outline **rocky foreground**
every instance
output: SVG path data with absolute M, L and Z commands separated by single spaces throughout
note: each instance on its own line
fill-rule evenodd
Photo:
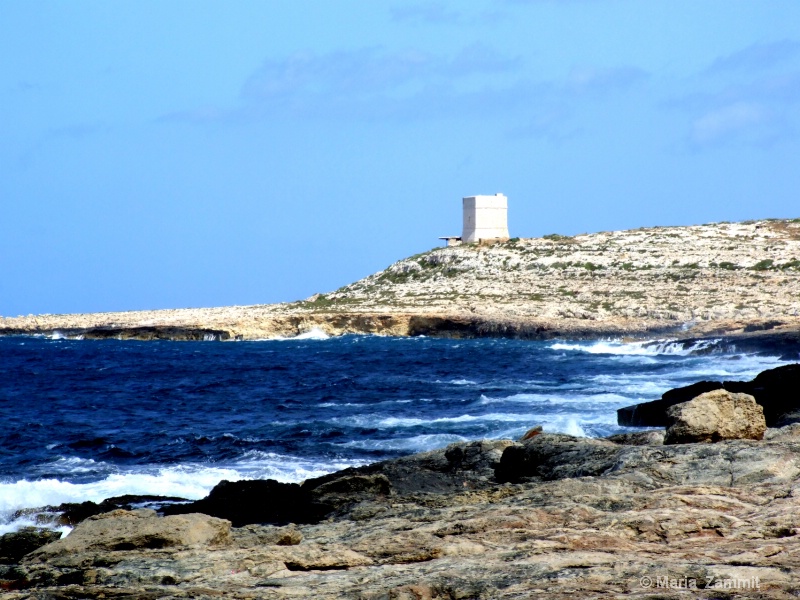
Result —
M 7 598 L 108 599 L 241 598 L 481 599 L 546 597 L 551 598 L 796 598 L 800 587 L 800 422 L 767 430 L 763 410 L 751 395 L 719 389 L 666 408 L 668 428 L 593 439 L 530 431 L 521 441 L 499 440 L 454 444 L 444 449 L 347 470 L 295 485 L 268 481 L 221 482 L 203 501 L 162 507 L 163 517 L 151 509 L 113 510 L 81 520 L 69 536 L 55 541 L 34 530 L 0 538 L 0 583 Z M 69 518 L 80 519 L 105 507 L 85 503 Z
M 246 340 L 298 335 L 316 328 L 328 334 L 371 333 L 391 335 L 506 336 L 530 338 L 665 335 L 697 336 L 744 333 L 761 330 L 792 331 L 800 330 L 800 219 L 711 224 L 686 227 L 663 227 L 570 236 L 551 235 L 533 239 L 518 239 L 491 245 L 468 244 L 457 247 L 439 248 L 399 261 L 384 270 L 328 294 L 317 294 L 305 301 L 288 304 L 75 315 L 46 315 L 0 318 L 0 334 L 42 334 L 92 338 L 181 339 Z

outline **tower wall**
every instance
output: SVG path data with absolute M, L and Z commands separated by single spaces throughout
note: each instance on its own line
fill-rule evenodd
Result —
M 463 225 L 462 238 L 463 242 L 476 242 L 482 239 L 509 239 L 507 220 L 507 197 L 502 194 L 496 194 L 492 196 L 486 195 L 463 197 Z

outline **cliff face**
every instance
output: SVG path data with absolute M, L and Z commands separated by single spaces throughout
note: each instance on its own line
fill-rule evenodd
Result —
M 294 335 L 317 328 L 329 334 L 368 333 L 395 335 L 512 335 L 524 337 L 631 335 L 682 330 L 696 335 L 787 327 L 795 330 L 800 322 L 800 219 L 656 228 L 588 234 L 571 237 L 554 235 L 533 239 L 514 239 L 503 243 L 440 248 L 399 261 L 380 272 L 328 294 L 318 294 L 304 301 L 289 304 L 78 315 L 47 315 L 0 319 L 0 333 L 61 333 L 66 336 L 192 339 L 254 339 Z

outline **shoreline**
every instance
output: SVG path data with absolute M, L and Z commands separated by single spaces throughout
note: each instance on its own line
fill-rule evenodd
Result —
M 294 337 L 318 328 L 330 336 L 352 333 L 409 336 L 599 339 L 605 337 L 703 337 L 746 334 L 769 330 L 800 330 L 800 218 L 676 227 L 660 227 L 567 236 L 552 235 L 541 238 L 517 238 L 488 245 L 472 244 L 435 248 L 401 260 L 376 273 L 328 293 L 316 294 L 302 301 L 281 304 L 10 317 L 0 317 L 0 334 L 54 334 L 102 338 L 198 340 L 245 340 Z
M 428 312 L 314 312 L 282 310 L 283 305 L 258 305 L 246 307 L 228 307 L 205 309 L 187 309 L 58 315 L 41 315 L 0 319 L 0 335 L 59 335 L 65 337 L 137 339 L 239 341 L 294 337 L 318 330 L 332 337 L 349 334 L 371 334 L 403 337 L 428 336 L 460 338 L 502 337 L 524 339 L 599 339 L 605 337 L 644 337 L 675 334 L 687 331 L 686 324 L 660 321 L 618 320 L 611 322 L 570 319 L 512 318 L 492 315 Z M 730 327 L 745 328 L 747 324 L 732 323 Z M 760 325 L 761 321 L 754 321 L 751 325 Z M 800 318 L 796 326 L 800 331 Z
M 266 481 L 222 482 L 204 499 L 185 506 L 173 505 L 159 513 L 130 506 L 106 506 L 112 512 L 84 513 L 68 538 L 38 542 L 39 548 L 20 556 L 0 577 L 9 598 L 29 598 L 31 594 L 54 594 L 61 598 L 114 598 L 251 597 L 269 589 L 270 598 L 306 597 L 311 589 L 317 598 L 514 598 L 543 593 L 555 598 L 582 597 L 678 597 L 683 590 L 656 584 L 656 578 L 690 581 L 695 598 L 718 598 L 719 581 L 751 582 L 742 591 L 746 596 L 791 598 L 795 589 L 790 573 L 798 567 L 797 478 L 800 473 L 800 429 L 796 425 L 768 431 L 763 441 L 743 440 L 663 445 L 663 431 L 610 439 L 578 438 L 561 434 L 541 434 L 524 441 L 488 440 L 452 444 L 445 448 L 340 471 L 296 485 Z
M 349 335 L 372 335 L 392 337 L 436 337 L 446 339 L 514 339 L 534 341 L 618 341 L 622 343 L 670 343 L 682 346 L 686 349 L 712 342 L 716 351 L 726 348 L 747 352 L 762 352 L 772 348 L 781 355 L 797 360 L 800 343 L 800 323 L 761 321 L 714 324 L 690 327 L 684 325 L 651 324 L 643 326 L 616 327 L 598 324 L 588 327 L 584 324 L 562 323 L 558 326 L 534 321 L 497 321 L 474 316 L 404 315 L 325 314 L 278 319 L 261 328 L 272 335 L 259 337 L 245 337 L 224 329 L 170 325 L 96 324 L 92 326 L 87 321 L 98 323 L 102 314 L 54 316 L 43 323 L 39 317 L 36 322 L 10 327 L 0 319 L 0 337 L 24 336 L 79 340 L 103 340 L 107 339 L 149 341 L 154 340 L 177 341 L 261 341 L 303 339 Z M 53 326 L 62 323 L 73 326 Z

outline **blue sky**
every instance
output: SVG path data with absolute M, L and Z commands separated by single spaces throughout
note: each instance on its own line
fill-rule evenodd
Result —
M 381 269 L 397 259 L 438 246 L 438 235 L 460 234 L 460 198 L 465 195 L 503 193 L 508 196 L 510 235 L 522 237 L 800 215 L 800 2 L 790 0 L 518 0 L 277 2 L 146 1 L 48 2 L 6 0 L 0 4 L 0 295 L 0 315 L 208 306 L 289 301 L 330 290 Z

